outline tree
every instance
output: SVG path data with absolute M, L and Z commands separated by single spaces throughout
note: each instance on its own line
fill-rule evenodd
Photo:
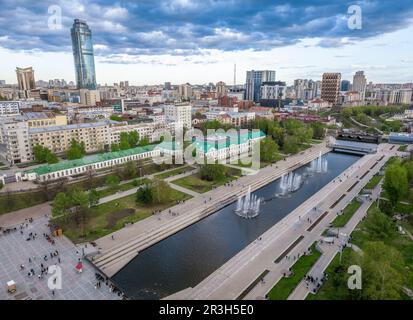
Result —
M 118 151 L 120 150 L 119 145 L 120 144 L 112 143 L 111 146 L 111 151 L 113 152 Z
M 137 202 L 140 202 L 146 204 L 152 204 L 153 202 L 152 186 L 149 184 L 145 184 L 145 185 L 138 189 L 137 191 L 136 198 Z
M 223 179 L 225 176 L 226 171 L 226 167 L 220 164 L 204 164 L 206 165 L 201 165 L 200 173 L 201 179 L 209 181 L 215 181 Z
M 125 150 L 131 148 L 129 141 L 129 136 L 127 132 L 121 132 L 120 137 L 120 141 L 119 146 L 120 150 Z
M 260 143 L 260 160 L 266 162 L 272 163 L 276 161 L 278 156 L 278 150 L 279 152 L 278 146 L 274 141 L 272 138 L 267 136 L 267 137 L 261 140 Z
M 122 174 L 125 180 L 126 179 L 131 179 L 136 177 L 137 175 L 137 168 L 136 163 L 132 161 L 128 161 L 125 165 Z
M 407 175 L 408 180 L 410 185 L 412 185 L 413 183 L 413 161 L 407 161 L 403 163 L 403 167 L 405 168 Z
M 393 237 L 395 233 L 395 228 L 394 224 L 389 216 L 382 212 L 376 207 L 372 207 L 369 211 L 369 213 L 365 221 L 365 227 L 372 239 L 377 240 L 384 240 L 389 239 Z
M 398 250 L 391 246 L 386 245 L 380 241 L 375 242 L 367 242 L 363 248 L 363 254 L 361 258 L 361 265 L 363 272 L 363 286 L 362 295 L 364 299 L 375 300 L 397 300 L 401 298 L 400 293 L 403 287 L 404 279 L 403 269 L 405 269 L 403 258 Z
M 70 196 L 63 192 L 59 192 L 56 196 L 53 202 L 52 207 L 52 212 L 54 216 L 61 216 L 59 215 L 65 216 L 68 212 L 71 206 L 71 201 Z
M 100 197 L 99 192 L 95 189 L 91 189 L 88 194 L 89 202 L 89 206 L 91 207 L 95 206 L 99 203 Z
M 43 163 L 47 162 L 49 164 L 57 163 L 58 162 L 58 158 L 55 154 L 51 152 L 51 150 L 46 147 L 44 147 L 40 145 L 35 145 L 33 148 L 34 158 L 35 156 L 35 161 L 39 163 Z
M 50 152 L 48 152 L 46 156 L 46 161 L 48 164 L 52 164 L 57 163 L 59 162 L 58 158 L 54 153 Z
M 141 146 L 141 147 L 149 145 L 149 138 L 146 136 L 139 141 L 139 146 Z
M 78 159 L 82 158 L 86 153 L 85 150 L 85 146 L 83 141 L 80 143 L 78 142 L 74 139 L 72 139 L 70 147 L 67 151 L 66 153 L 67 159 L 71 160 Z
M 297 137 L 293 135 L 288 135 L 290 136 L 285 137 L 283 147 L 284 152 L 288 154 L 294 154 L 298 152 L 299 150 L 299 142 Z
M 170 199 L 170 190 L 168 185 L 165 181 L 158 179 L 154 179 L 152 183 L 152 187 L 151 189 L 152 191 L 153 203 L 162 204 L 168 202 Z
M 111 115 L 110 118 L 110 120 L 120 122 L 122 121 L 122 117 L 115 115 Z
M 316 121 L 317 122 L 312 122 L 310 125 L 313 131 L 313 138 L 316 139 L 324 139 L 325 135 L 325 127 L 323 123 Z
M 128 141 L 131 147 L 135 147 L 137 144 L 139 140 L 139 133 L 136 131 L 131 131 L 128 136 Z
M 392 205 L 395 206 L 403 197 L 407 195 L 408 191 L 408 181 L 406 169 L 398 162 L 394 162 L 396 163 L 390 165 L 386 170 L 385 175 L 385 179 L 383 184 L 383 188 L 386 192 Z
M 120 182 L 120 180 L 118 176 L 112 175 L 110 175 L 106 177 L 105 183 L 112 189 L 116 188 L 116 187 Z
M 0 181 L 0 191 L 4 186 L 4 185 L 2 181 Z

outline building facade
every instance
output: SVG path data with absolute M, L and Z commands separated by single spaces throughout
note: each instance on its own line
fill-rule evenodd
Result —
M 257 71 L 253 70 L 251 71 L 247 71 L 246 76 L 246 83 L 245 100 L 250 100 L 255 102 L 259 102 L 260 98 L 260 89 L 263 82 L 274 82 L 276 77 L 276 72 L 272 70 L 267 70 Z
M 20 113 L 20 102 L 18 101 L 0 101 L 0 117 L 8 116 L 12 116 L 17 115 Z
M 71 30 L 72 46 L 74 59 L 76 79 L 78 89 L 85 89 L 96 90 L 96 80 L 92 36 L 91 30 L 85 21 L 79 19 L 75 19 Z
M 353 79 L 352 91 L 358 92 L 360 95 L 360 100 L 364 102 L 366 90 L 367 85 L 367 81 L 363 71 L 357 71 L 354 76 Z
M 341 74 L 339 73 L 324 73 L 322 78 L 321 91 L 321 99 L 326 101 L 334 105 L 340 104 L 339 103 L 339 97 L 341 81 Z

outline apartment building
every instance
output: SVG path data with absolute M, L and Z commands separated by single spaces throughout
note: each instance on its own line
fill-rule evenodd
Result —
M 187 128 L 191 128 L 191 123 L 192 117 L 191 113 L 192 111 L 192 107 L 190 104 L 186 103 L 177 103 L 179 104 L 170 105 L 166 105 L 164 108 L 165 117 L 167 122 L 174 122 L 178 125 L 182 125 L 182 126 Z
M 5 118 L 0 121 L 0 144 L 4 144 L 4 148 L 2 150 L 3 155 L 6 159 L 11 165 L 26 162 L 32 161 L 33 159 L 32 151 L 30 146 L 29 131 L 29 127 L 27 122 L 14 121 L 14 119 Z
M 109 147 L 110 135 L 110 125 L 115 122 L 108 120 L 100 122 L 86 123 L 75 124 L 63 126 L 58 126 L 39 128 L 29 128 L 29 134 L 30 144 L 32 148 L 36 145 L 40 145 L 48 148 L 55 153 L 60 153 L 68 150 L 73 139 L 80 143 L 84 143 L 86 152 L 93 152 L 103 150 Z
M 334 105 L 340 104 L 339 103 L 339 94 L 341 82 L 341 74 L 339 73 L 324 73 L 322 78 L 321 89 L 321 99 L 326 101 Z
M 8 116 L 12 116 L 17 115 L 20 113 L 20 102 L 18 101 L 0 101 L 0 117 Z

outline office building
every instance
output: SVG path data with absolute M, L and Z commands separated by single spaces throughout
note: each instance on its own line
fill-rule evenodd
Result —
M 101 101 L 100 97 L 100 93 L 99 90 L 80 89 L 79 91 L 80 97 L 80 104 L 88 106 L 96 106 L 96 102 L 100 102 Z
M 366 89 L 367 83 L 367 81 L 363 71 L 357 71 L 354 76 L 353 79 L 352 91 L 358 92 L 360 95 L 360 100 L 364 102 Z
M 165 105 L 164 110 L 166 121 L 171 122 L 175 122 L 176 125 L 182 125 L 182 126 L 187 128 L 191 128 L 191 123 L 192 118 L 191 114 L 192 110 L 192 106 L 190 104 L 186 103 L 176 103 L 178 104 L 170 105 Z
M 326 101 L 334 105 L 340 104 L 339 103 L 339 96 L 341 81 L 341 74 L 339 73 L 324 73 L 322 78 L 321 91 L 321 99 Z
M 253 70 L 251 71 L 247 71 L 246 76 L 246 83 L 245 100 L 250 100 L 255 102 L 259 102 L 260 98 L 260 93 L 261 95 L 260 89 L 263 82 L 274 82 L 276 77 L 276 72 L 271 70 L 267 70 L 257 71 Z
M 94 58 L 92 38 L 92 34 L 90 29 L 86 22 L 79 19 L 75 19 L 71 30 L 72 46 L 74 59 L 76 79 L 78 89 L 85 89 L 96 90 L 96 82 Z
M 25 98 L 29 98 L 30 96 L 30 90 L 32 90 L 36 89 L 36 87 L 34 75 L 34 71 L 32 67 L 24 68 L 22 68 L 16 67 L 16 71 L 17 79 L 19 90 L 23 91 L 23 97 Z

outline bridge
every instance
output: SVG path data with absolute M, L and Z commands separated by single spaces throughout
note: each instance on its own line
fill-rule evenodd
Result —
M 341 140 L 336 140 L 336 141 L 329 144 L 329 147 L 333 149 L 333 151 L 338 152 L 348 153 L 360 155 L 373 154 L 377 152 L 377 145 L 373 144 L 358 142 L 349 141 Z

